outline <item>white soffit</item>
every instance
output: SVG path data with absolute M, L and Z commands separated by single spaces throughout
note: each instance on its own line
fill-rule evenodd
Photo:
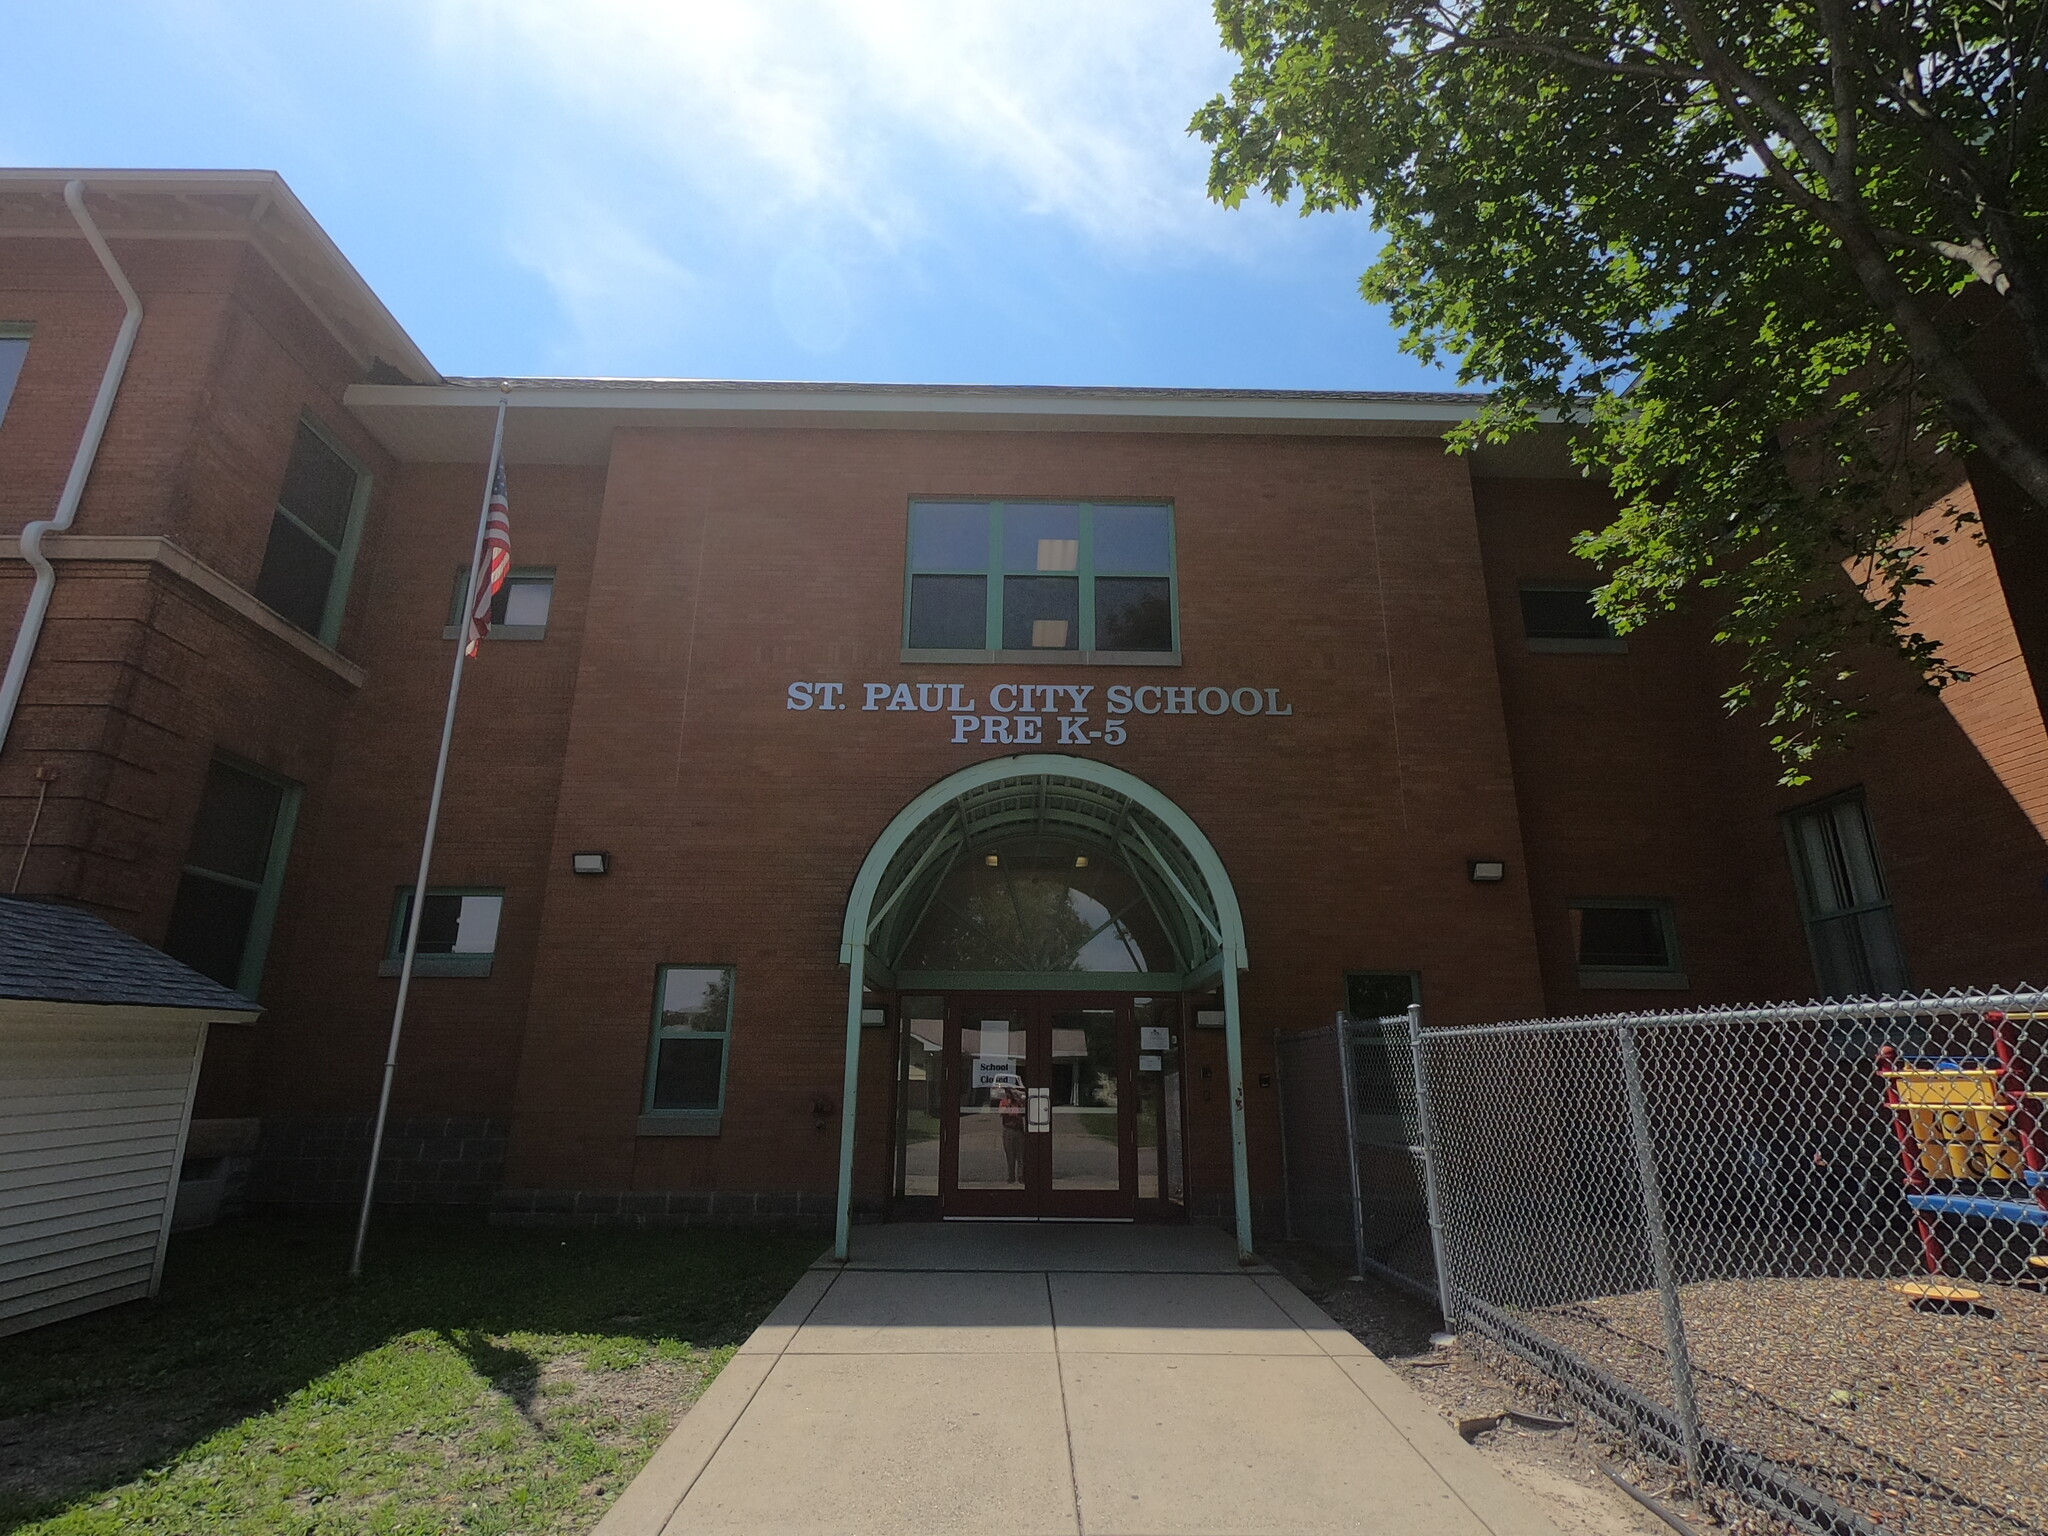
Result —
M 1144 432 L 1436 437 L 1477 411 L 1479 396 L 1443 394 L 1345 394 L 1320 392 L 1099 389 L 1017 386 L 889 386 L 701 381 L 516 381 L 511 381 L 506 453 L 516 462 L 602 465 L 609 461 L 613 433 L 622 430 L 678 431 L 759 428 Z M 498 389 L 480 382 L 434 386 L 356 385 L 347 391 L 345 404 L 396 458 L 409 462 L 482 462 L 488 453 Z

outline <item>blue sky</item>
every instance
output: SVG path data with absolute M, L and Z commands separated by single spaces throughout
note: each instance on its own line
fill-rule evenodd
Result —
M 1355 290 L 1375 244 L 1366 217 L 1218 208 L 1205 199 L 1206 152 L 1184 125 L 1230 74 L 1205 0 L 408 0 L 312 5 L 201 0 L 43 5 L 4 5 L 16 69 L 0 102 L 0 159 L 15 165 L 257 167 L 279 170 L 436 364 L 446 372 L 1379 389 L 1455 387 L 1399 353 L 1391 326 Z

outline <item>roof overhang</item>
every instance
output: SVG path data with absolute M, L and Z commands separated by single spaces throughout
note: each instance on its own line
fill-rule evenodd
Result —
M 275 171 L 0 169 L 0 237 L 83 238 L 63 198 L 65 184 L 75 179 L 85 183 L 87 208 L 109 240 L 248 239 L 364 370 L 379 359 L 410 378 L 436 384 L 441 376 L 356 270 Z
M 1017 386 L 875 385 L 673 380 L 454 381 L 429 387 L 366 384 L 353 386 L 344 397 L 350 410 L 397 459 L 410 462 L 483 462 L 489 451 L 495 409 L 501 390 L 510 395 L 506 453 L 514 462 L 601 465 L 609 460 L 613 435 L 622 430 L 685 431 L 742 428 L 795 428 L 1438 437 L 1476 412 L 1483 401 L 1477 395 L 1124 389 Z

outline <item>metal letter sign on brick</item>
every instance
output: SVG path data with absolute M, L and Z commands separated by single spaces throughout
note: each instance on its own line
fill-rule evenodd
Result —
M 970 697 L 964 684 L 871 682 L 850 687 L 844 683 L 797 681 L 787 684 L 785 708 L 791 711 L 912 713 L 950 716 L 952 743 L 1023 745 L 1119 745 L 1127 740 L 1130 717 L 1162 715 L 1270 717 L 1291 716 L 1294 709 L 1277 688 L 1114 684 L 1100 689 L 1100 714 L 1096 713 L 1097 684 L 998 683 L 987 690 L 987 713 L 977 693 Z

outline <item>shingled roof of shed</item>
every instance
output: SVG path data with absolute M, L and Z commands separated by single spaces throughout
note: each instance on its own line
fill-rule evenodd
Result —
M 250 1000 L 85 911 L 47 901 L 0 896 L 0 998 L 97 1004 L 196 1009 L 253 1020 L 260 1011 Z

